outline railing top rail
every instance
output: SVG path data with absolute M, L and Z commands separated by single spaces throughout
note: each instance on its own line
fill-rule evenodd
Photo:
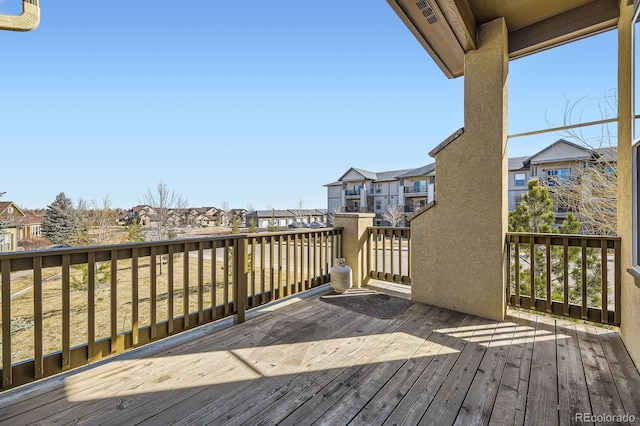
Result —
M 411 229 L 407 227 L 397 227 L 379 226 L 370 226 L 366 228 L 369 230 L 392 230 L 405 231 Z
M 621 236 L 595 235 L 571 234 L 547 233 L 530 233 L 512 232 L 508 232 L 505 234 L 509 237 L 521 236 L 528 237 L 538 237 L 543 238 L 547 237 L 554 238 L 582 239 L 591 240 L 598 240 L 621 241 Z
M 252 233 L 244 234 L 229 234 L 204 237 L 194 237 L 177 239 L 105 245 L 47 249 L 9 252 L 0 254 L 0 260 L 11 260 L 11 272 L 32 269 L 32 259 L 37 258 L 45 259 L 45 266 L 59 266 L 62 256 L 69 256 L 71 264 L 86 263 L 88 254 L 95 253 L 97 261 L 112 260 L 111 252 L 116 252 L 117 259 L 128 259 L 132 251 L 137 250 L 142 252 L 149 251 L 153 248 L 158 248 L 157 255 L 167 254 L 166 247 L 179 247 L 184 246 L 186 250 L 194 250 L 203 243 L 205 249 L 220 248 L 223 241 L 233 241 L 233 246 L 237 240 L 249 238 L 265 238 L 269 239 L 294 234 L 332 234 L 343 231 L 343 227 L 333 228 L 308 229 L 285 231 Z

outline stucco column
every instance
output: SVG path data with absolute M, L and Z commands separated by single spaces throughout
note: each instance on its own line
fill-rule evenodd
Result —
M 436 158 L 437 178 L 435 183 L 437 196 L 435 204 L 412 219 L 412 249 L 411 254 L 412 298 L 417 301 L 489 318 L 502 320 L 506 311 L 504 284 L 504 242 L 507 225 L 507 78 L 508 69 L 507 30 L 503 17 L 478 27 L 478 48 L 465 55 L 465 122 L 465 126 L 431 153 Z
M 632 185 L 633 178 L 632 173 L 633 102 L 631 89 L 633 84 L 632 49 L 632 28 L 633 5 L 627 5 L 627 1 L 620 1 L 620 18 L 618 24 L 618 145 L 617 178 L 617 233 L 622 238 L 621 251 L 622 270 L 621 283 L 621 325 L 620 330 L 621 336 L 629 353 L 637 366 L 640 364 L 640 289 L 635 285 L 634 278 L 625 271 L 633 265 L 632 240 L 633 236 Z
M 334 216 L 334 227 L 343 227 L 342 240 L 342 253 L 347 265 L 351 267 L 352 271 L 353 287 L 360 287 L 368 281 L 366 266 L 365 245 L 367 237 L 367 228 L 373 225 L 373 219 L 376 215 L 372 213 L 336 213 Z

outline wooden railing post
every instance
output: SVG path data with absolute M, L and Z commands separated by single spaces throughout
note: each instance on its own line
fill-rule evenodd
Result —
M 234 281 L 234 305 L 236 306 L 234 318 L 236 325 L 245 321 L 245 315 L 247 300 L 248 270 L 248 259 L 247 255 L 248 249 L 248 239 L 244 236 L 235 240 L 234 269 L 236 279 Z
M 11 262 L 7 259 L 3 259 L 0 264 L 2 277 L 2 362 L 2 389 L 8 389 L 13 384 L 12 371 L 12 358 L 11 354 L 12 350 L 11 341 L 11 302 Z

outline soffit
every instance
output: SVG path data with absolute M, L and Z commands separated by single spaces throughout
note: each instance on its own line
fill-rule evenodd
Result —
M 618 0 L 386 0 L 445 74 L 450 78 L 464 75 L 464 54 L 476 48 L 476 27 L 504 16 L 508 32 L 509 54 L 510 59 L 517 58 L 615 28 L 619 15 Z

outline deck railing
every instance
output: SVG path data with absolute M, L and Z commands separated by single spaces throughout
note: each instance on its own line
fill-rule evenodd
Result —
M 506 237 L 506 255 L 509 281 L 506 286 L 507 303 L 513 306 L 606 324 L 620 325 L 620 282 L 621 276 L 620 237 L 548 234 L 508 233 Z
M 1 300 L 1 345 L 2 389 L 7 389 L 103 358 L 224 317 L 234 316 L 236 322 L 244 322 L 245 310 L 329 282 L 334 259 L 342 256 L 342 228 L 239 235 L 103 246 L 20 252 L 0 254 Z
M 368 235 L 365 241 L 366 260 L 370 278 L 393 282 L 403 284 L 411 284 L 410 274 L 411 228 L 401 227 L 368 227 Z

